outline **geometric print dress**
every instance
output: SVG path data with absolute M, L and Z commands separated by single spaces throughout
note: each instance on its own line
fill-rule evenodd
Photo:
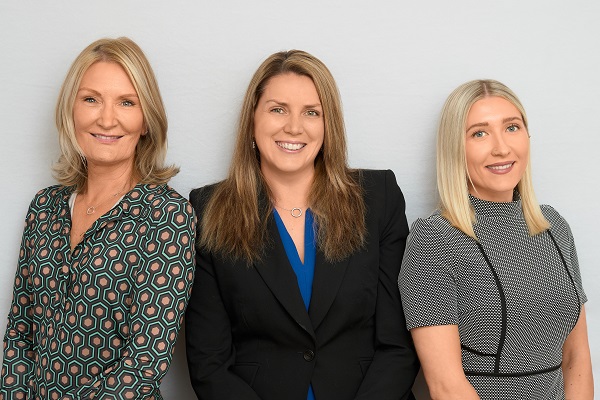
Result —
M 428 218 L 417 220 L 412 227 L 399 276 L 399 283 L 408 329 L 425 326 L 454 324 L 458 326 L 462 353 L 462 365 L 467 378 L 482 399 L 522 400 L 527 399 L 565 399 L 561 365 L 563 344 L 579 318 L 581 306 L 587 299 L 582 287 L 576 251 L 570 228 L 564 219 L 550 206 L 541 206 L 542 213 L 552 226 L 549 230 L 530 237 L 524 218 L 520 199 L 507 203 L 489 202 L 470 196 L 476 219 L 474 230 L 479 241 L 474 240 L 455 228 L 437 212 Z
M 30 206 L 26 219 L 14 286 L 13 300 L 8 318 L 0 382 L 0 399 L 162 399 L 159 389 L 160 382 L 168 370 L 179 330 L 190 293 L 194 274 L 195 215 L 187 200 L 165 184 L 159 185 L 138 184 L 109 211 L 94 222 L 78 245 L 71 252 L 70 245 L 71 215 L 69 201 L 73 187 L 52 186 L 37 193 Z

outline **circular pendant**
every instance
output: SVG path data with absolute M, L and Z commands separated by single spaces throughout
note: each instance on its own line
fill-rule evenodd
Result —
M 91 214 L 95 213 L 95 207 L 91 206 L 86 210 L 86 214 L 88 215 L 92 215 Z
M 296 208 L 291 209 L 290 213 L 294 218 L 298 218 L 302 216 L 303 212 L 302 213 L 302 209 L 296 207 Z

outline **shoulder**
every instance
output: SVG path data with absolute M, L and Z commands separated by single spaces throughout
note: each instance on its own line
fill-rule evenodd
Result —
M 34 196 L 30 204 L 30 210 L 35 210 L 37 211 L 54 209 L 61 203 L 68 200 L 73 191 L 73 188 L 60 185 L 53 185 L 40 190 Z
M 222 182 L 218 182 L 198 188 L 192 190 L 189 196 L 190 202 L 196 211 L 198 212 L 204 208 L 210 199 L 215 190 Z
M 384 170 L 358 169 L 353 172 L 358 175 L 358 179 L 360 183 L 365 190 L 371 190 L 379 188 L 383 188 L 387 185 L 397 185 L 395 175 L 390 169 Z
M 385 203 L 389 201 L 404 203 L 404 198 L 396 180 L 394 173 L 390 170 L 378 170 L 361 169 L 353 171 L 358 177 L 358 181 L 362 188 L 367 202 L 373 202 L 376 204 Z
M 420 246 L 440 246 L 444 242 L 444 238 L 448 237 L 454 228 L 436 211 L 436 212 L 426 218 L 419 218 L 413 222 L 410 230 L 409 241 Z
M 472 239 L 453 226 L 443 217 L 437 211 L 426 218 L 419 218 L 411 226 L 407 247 L 407 252 L 419 254 L 437 254 L 445 254 L 445 257 L 470 249 L 473 244 Z
M 542 213 L 551 225 L 551 228 L 556 228 L 561 227 L 568 226 L 566 221 L 558 211 L 549 205 L 544 204 L 540 206 Z
M 541 205 L 540 207 L 544 216 L 550 224 L 550 228 L 549 230 L 559 243 L 569 245 L 573 240 L 573 235 L 570 227 L 568 223 L 562 216 L 562 215 L 551 206 L 547 205 Z
M 135 203 L 139 204 L 150 211 L 150 218 L 156 220 L 168 219 L 177 222 L 187 223 L 191 219 L 195 219 L 195 214 L 191 206 L 187 200 L 175 190 L 166 184 L 155 185 L 151 184 L 142 184 L 136 186 L 128 196 L 131 200 L 132 207 L 135 207 Z M 175 214 L 176 218 L 172 219 Z
M 445 218 L 441 216 L 438 209 L 429 216 L 425 218 L 419 218 L 415 220 L 411 227 L 411 231 L 416 235 L 434 236 L 449 236 L 454 234 L 459 231 L 449 223 Z

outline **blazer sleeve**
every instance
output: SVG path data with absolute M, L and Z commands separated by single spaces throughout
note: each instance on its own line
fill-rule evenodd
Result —
M 186 350 L 191 383 L 199 400 L 226 400 L 230 399 L 261 400 L 246 382 L 231 371 L 235 358 L 235 352 L 232 341 L 231 327 L 228 314 L 222 299 L 213 255 L 197 245 L 196 260 L 196 273 L 192 293 L 186 313 Z M 190 194 L 190 200 L 200 219 L 205 204 L 211 191 L 207 188 L 193 190 Z M 198 224 L 198 237 L 200 237 L 201 224 Z
M 378 190 L 385 190 L 384 202 L 382 215 L 371 210 L 369 216 L 379 215 L 380 220 L 379 245 L 379 277 L 375 318 L 375 355 L 358 391 L 356 398 L 361 400 L 372 399 L 413 399 L 411 389 L 419 369 L 419 362 L 409 333 L 406 328 L 397 281 L 408 234 L 408 226 L 405 214 L 405 202 L 401 191 L 397 184 L 393 172 L 388 170 L 385 174 L 385 187 Z

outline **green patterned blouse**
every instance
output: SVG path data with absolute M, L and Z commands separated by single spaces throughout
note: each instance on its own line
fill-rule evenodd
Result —
M 195 215 L 188 202 L 167 185 L 151 185 L 139 184 L 91 226 L 80 243 L 71 252 L 70 239 L 71 219 L 69 201 L 73 188 L 54 186 L 40 191 L 32 201 L 26 219 L 14 287 L 14 293 L 4 340 L 4 353 L 0 384 L 0 399 L 161 399 L 159 385 L 169 366 L 191 288 L 194 272 Z

